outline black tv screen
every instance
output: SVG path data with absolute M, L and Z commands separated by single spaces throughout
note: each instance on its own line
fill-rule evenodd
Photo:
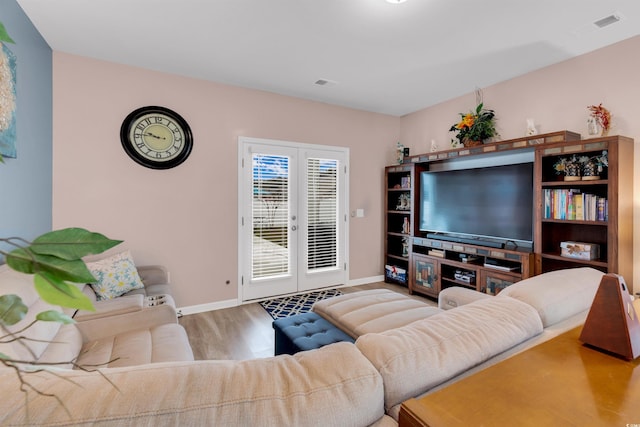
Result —
M 458 234 L 474 237 L 486 237 L 504 240 L 532 242 L 533 190 L 533 163 L 514 164 L 470 169 L 422 172 L 420 179 L 420 230 L 425 232 Z

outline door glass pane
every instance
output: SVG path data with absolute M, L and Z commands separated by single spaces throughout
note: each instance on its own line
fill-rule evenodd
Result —
M 308 198 L 307 202 L 308 220 L 308 260 L 307 271 L 311 271 L 329 268 L 337 268 L 337 249 L 338 245 L 337 238 L 338 217 L 337 202 L 337 176 L 338 160 L 328 159 L 308 158 L 307 163 L 307 186 Z
M 253 240 L 252 249 L 252 278 L 256 279 L 286 275 L 290 273 L 289 238 L 288 220 L 289 216 L 289 172 L 290 158 L 286 156 L 253 154 L 252 159 L 253 168 L 252 173 L 252 188 L 253 192 L 252 215 Z

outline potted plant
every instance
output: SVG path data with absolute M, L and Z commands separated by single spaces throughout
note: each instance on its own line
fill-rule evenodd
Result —
M 479 145 L 486 142 L 489 139 L 497 135 L 497 131 L 495 127 L 495 114 L 494 110 L 484 108 L 484 105 L 481 101 L 476 107 L 475 111 L 467 113 L 460 113 L 461 119 L 459 122 L 451 126 L 450 131 L 457 132 L 456 137 L 462 145 L 467 146 Z
M 569 158 L 562 157 L 558 158 L 554 165 L 554 169 L 558 175 L 564 175 L 564 181 L 576 181 L 581 179 L 580 174 L 581 170 L 580 163 L 577 157 L 574 155 Z
M 603 150 L 601 154 L 596 155 L 592 156 L 581 156 L 578 160 L 581 166 L 582 180 L 596 180 L 600 179 L 600 176 L 608 166 L 608 154 L 607 150 Z

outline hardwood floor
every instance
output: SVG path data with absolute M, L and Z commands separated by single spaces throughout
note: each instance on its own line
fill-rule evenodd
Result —
M 186 329 L 196 360 L 244 360 L 274 356 L 274 332 L 272 326 L 273 318 L 257 303 L 250 303 L 235 307 L 190 315 L 184 315 L 178 322 Z M 408 288 L 401 286 L 380 282 L 360 286 L 339 288 L 342 292 L 346 293 L 369 289 L 375 289 L 384 288 L 408 295 Z M 435 305 L 435 301 L 415 294 L 410 297 Z

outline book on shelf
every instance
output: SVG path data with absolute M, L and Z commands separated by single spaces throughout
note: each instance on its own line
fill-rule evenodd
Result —
M 578 189 L 543 189 L 543 215 L 544 219 L 576 220 L 599 221 L 606 221 L 608 218 L 608 203 L 606 198 L 591 194 L 582 192 Z

